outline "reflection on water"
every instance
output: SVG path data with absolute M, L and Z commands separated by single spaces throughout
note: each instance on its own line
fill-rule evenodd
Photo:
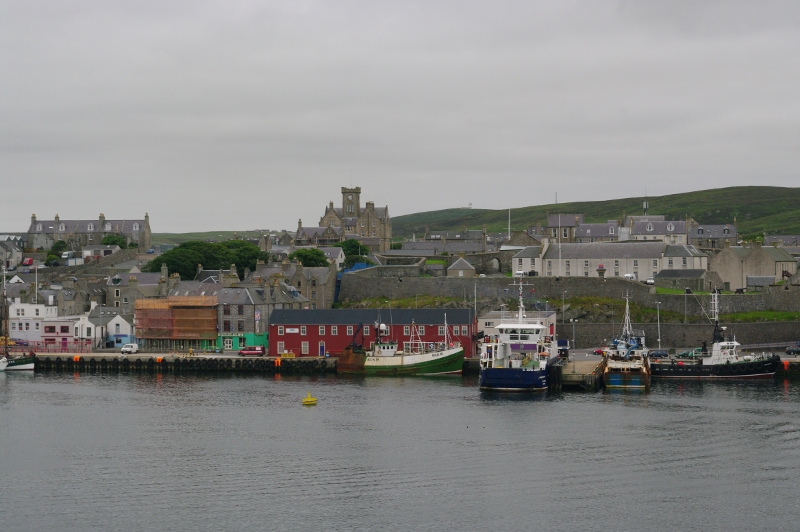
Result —
M 33 374 L 0 374 L 0 459 L 3 493 L 3 530 L 316 530 L 320 529 L 499 530 L 653 529 L 666 530 L 792 529 L 800 514 L 794 493 L 800 477 L 800 384 L 784 382 L 654 382 L 649 393 L 566 393 L 498 394 L 479 392 L 476 377 L 437 379 L 282 376 L 277 377 Z M 314 409 L 303 408 L 300 401 L 309 391 L 319 402 Z

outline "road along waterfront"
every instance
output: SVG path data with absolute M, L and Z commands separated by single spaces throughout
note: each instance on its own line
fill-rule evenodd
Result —
M 800 515 L 795 488 L 800 480 L 800 383 L 780 380 L 763 383 L 731 382 L 654 382 L 650 393 L 577 393 L 500 396 L 478 392 L 476 378 L 350 378 L 334 375 L 200 375 L 27 372 L 0 376 L 0 463 L 3 473 L 3 530 L 345 530 L 360 529 L 457 530 L 538 528 L 542 530 L 613 529 L 793 530 Z M 318 399 L 317 407 L 303 407 L 300 400 L 309 392 Z

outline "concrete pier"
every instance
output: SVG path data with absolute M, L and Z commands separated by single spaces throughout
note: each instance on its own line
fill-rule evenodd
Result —
M 580 389 L 584 391 L 596 391 L 602 387 L 602 379 L 604 367 L 604 358 L 595 356 L 586 357 L 581 355 L 573 354 L 569 360 L 565 360 L 562 364 L 553 368 L 560 370 L 560 389 Z

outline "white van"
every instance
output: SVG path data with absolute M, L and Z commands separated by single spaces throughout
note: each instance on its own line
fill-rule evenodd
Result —
M 524 276 L 524 272 L 522 271 L 517 271 L 514 273 L 514 277 L 519 278 L 520 278 Z
M 122 346 L 121 351 L 122 354 L 131 354 L 138 353 L 138 344 L 132 343 L 134 344 L 126 344 Z
M 64 251 L 61 256 L 61 259 L 70 259 L 74 258 L 74 251 Z
M 634 274 L 624 274 L 623 277 L 624 279 L 633 281 L 636 279 L 636 275 Z

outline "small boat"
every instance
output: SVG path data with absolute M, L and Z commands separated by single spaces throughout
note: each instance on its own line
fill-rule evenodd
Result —
M 604 352 L 605 359 L 604 378 L 604 387 L 612 389 L 649 389 L 650 385 L 651 371 L 647 348 L 645 344 L 644 330 L 633 330 L 630 320 L 629 302 L 626 296 L 626 306 L 622 333 L 619 337 L 614 339 L 611 344 Z
M 736 351 L 740 344 L 733 339 L 725 337 L 726 327 L 719 326 L 719 295 L 717 290 L 712 294 L 711 311 L 714 327 L 711 352 L 705 346 L 699 350 L 699 356 L 681 356 L 658 360 L 651 365 L 653 378 L 663 378 L 684 379 L 767 379 L 772 378 L 782 363 L 779 355 L 770 353 L 741 355 Z
M 0 371 L 4 371 L 7 365 L 7 360 L 5 356 L 0 356 Z
M 310 392 L 308 392 L 308 395 L 304 398 L 302 400 L 302 405 L 309 406 L 316 405 L 317 403 L 317 399 L 311 396 Z
M 526 392 L 545 391 L 548 387 L 548 367 L 559 357 L 555 332 L 555 323 L 550 324 L 549 331 L 545 324 L 547 317 L 546 312 L 538 312 L 536 316 L 527 317 L 524 310 L 522 281 L 520 278 L 519 291 L 519 305 L 516 317 L 502 318 L 500 324 L 494 327 L 499 334 L 485 337 L 480 347 L 480 365 L 479 388 L 485 391 Z
M 35 366 L 35 361 L 36 355 L 32 351 L 27 355 L 16 356 L 8 355 L 6 356 L 7 364 L 4 371 L 11 371 L 26 370 L 33 371 Z
M 389 328 L 379 321 L 375 323 L 375 341 L 370 350 L 366 351 L 363 347 L 354 343 L 344 349 L 337 363 L 337 372 L 345 374 L 360 374 L 373 376 L 450 375 L 461 374 L 464 360 L 464 350 L 460 343 L 451 338 L 445 315 L 444 326 L 444 342 L 426 342 L 421 340 L 417 327 L 412 320 L 410 340 L 399 350 L 397 342 L 386 338 Z

